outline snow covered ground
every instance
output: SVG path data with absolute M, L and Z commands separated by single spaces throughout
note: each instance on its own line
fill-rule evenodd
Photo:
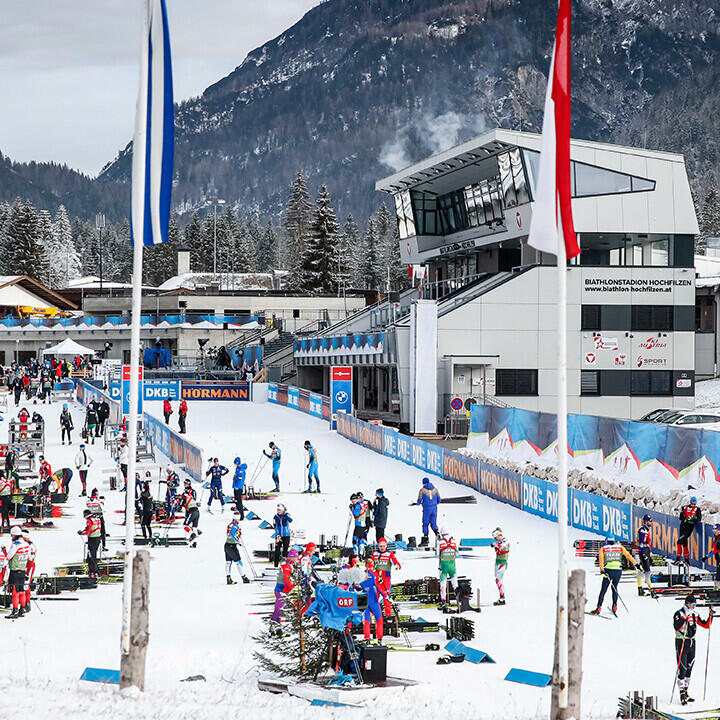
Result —
M 13 622 L 0 620 L 0 710 L 21 707 L 30 718 L 50 711 L 71 717 L 92 712 L 112 718 L 225 718 L 245 708 L 267 715 L 279 713 L 299 718 L 367 715 L 367 711 L 311 707 L 306 701 L 286 696 L 273 696 L 257 690 L 252 636 L 261 631 L 261 619 L 246 613 L 264 611 L 268 591 L 258 584 L 226 586 L 223 549 L 228 514 L 208 514 L 203 508 L 200 527 L 204 531 L 197 549 L 178 547 L 151 549 L 151 621 L 146 692 L 122 699 L 114 688 L 85 686 L 77 680 L 86 666 L 118 668 L 121 592 L 120 585 L 79 592 L 77 602 L 39 602 L 29 617 Z M 385 718 L 407 718 L 412 712 L 451 719 L 548 717 L 550 690 L 507 683 L 503 679 L 510 667 L 551 672 L 556 568 L 555 525 L 478 494 L 477 505 L 441 505 L 440 521 L 456 538 L 486 536 L 500 524 L 513 545 L 505 581 L 508 605 L 467 615 L 475 622 L 476 639 L 469 644 L 490 654 L 497 664 L 436 666 L 437 653 L 393 652 L 388 655 L 389 674 L 422 682 L 403 691 L 386 691 L 380 701 Z M 238 453 L 252 470 L 271 439 L 283 450 L 280 500 L 288 506 L 296 535 L 317 541 L 319 534 L 345 536 L 349 493 L 361 490 L 368 496 L 382 486 L 391 502 L 387 534 L 421 535 L 419 509 L 407 505 L 416 498 L 423 473 L 352 443 L 328 430 L 326 423 L 290 409 L 268 404 L 195 402 L 190 405 L 188 436 L 229 468 Z M 583 717 L 615 718 L 618 696 L 641 689 L 667 703 L 675 669 L 671 619 L 678 602 L 637 597 L 634 582 L 620 586 L 631 614 L 621 610 L 617 620 L 586 617 L 583 699 Z M 54 565 L 81 559 L 82 542 L 75 532 L 83 526 L 79 481 L 73 477 L 70 500 L 57 530 L 36 531 L 38 572 L 52 573 Z M 88 483 L 105 493 L 107 527 L 111 537 L 123 534 L 119 514 L 125 494 L 111 491 L 101 469 L 113 464 L 101 445 L 89 446 L 95 460 Z M 485 604 L 496 599 L 490 552 L 480 550 L 479 558 L 458 560 L 459 573 L 470 577 Z M 42 407 L 50 436 L 45 454 L 53 467 L 73 466 L 78 437 L 71 448 L 59 445 L 59 404 Z M 322 495 L 303 495 L 303 440 L 310 439 L 318 450 Z M 436 561 L 410 552 L 398 554 L 404 568 L 393 573 L 394 580 L 436 574 Z M 257 522 L 245 521 L 242 529 L 249 548 L 267 548 L 271 532 L 260 530 Z M 572 566 L 586 568 L 589 609 L 594 605 L 600 581 L 590 560 L 572 558 Z M 700 698 L 706 635 L 702 630 L 692 691 Z M 276 502 L 267 500 L 247 503 L 261 517 L 271 521 Z M 468 494 L 467 488 L 440 480 L 434 481 L 445 496 Z M 416 646 L 445 641 L 444 633 L 410 636 Z M 720 706 L 720 684 L 710 682 L 707 707 Z M 425 608 L 408 611 L 428 620 L 445 616 Z M 180 683 L 181 678 L 202 673 L 208 682 Z M 270 471 L 267 466 L 257 487 L 271 488 Z M 81 426 L 81 409 L 74 404 L 75 425 Z M 587 535 L 570 529 L 570 540 Z M 108 548 L 117 552 L 122 546 L 113 540 Z M 159 417 L 160 407 L 149 406 Z
M 707 380 L 696 382 L 695 393 L 695 407 L 698 409 L 715 410 L 720 409 L 720 378 Z

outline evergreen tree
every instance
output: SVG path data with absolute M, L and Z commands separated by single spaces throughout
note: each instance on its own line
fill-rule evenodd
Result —
M 288 593 L 283 610 L 283 631 L 281 635 L 275 632 L 270 621 L 267 622 L 268 633 L 253 638 L 265 651 L 254 651 L 254 655 L 263 669 L 278 675 L 302 678 L 311 678 L 328 665 L 327 648 L 328 631 L 323 629 L 317 617 L 307 617 L 303 611 L 307 600 L 301 570 L 297 567 L 293 570 L 292 579 L 296 586 Z
M 255 272 L 257 265 L 257 249 L 260 239 L 261 231 L 257 214 L 253 213 L 245 220 L 236 236 L 235 243 L 235 258 L 234 265 L 236 273 L 246 273 Z
M 52 224 L 52 229 L 55 247 L 61 250 L 62 254 L 63 282 L 63 287 L 67 286 L 68 281 L 78 278 L 81 274 L 82 268 L 81 260 L 78 254 L 73 238 L 71 226 L 65 206 L 61 204 L 58 208 Z
M 362 244 L 359 234 L 359 229 L 351 213 L 346 219 L 344 226 L 338 242 L 338 269 L 336 281 L 340 289 L 348 289 L 352 287 L 357 287 L 361 284 L 357 281 L 358 269 L 358 263 L 362 258 Z
M 7 238 L 7 250 L 6 267 L 15 274 L 32 276 L 42 282 L 47 282 L 47 263 L 45 259 L 43 246 L 40 241 L 40 229 L 38 215 L 34 207 L 30 204 L 25 204 L 18 200 L 13 205 L 10 211 L 6 228 Z
M 185 243 L 190 250 L 190 267 L 192 272 L 204 272 L 208 270 L 207 257 L 207 250 L 205 236 L 202 223 L 196 211 L 184 231 L 184 237 Z M 210 258 L 210 268 L 212 267 Z
M 378 269 L 377 267 L 378 288 L 383 290 L 387 289 L 389 279 L 389 289 L 397 289 L 403 282 L 405 276 L 400 256 L 399 245 L 399 236 L 395 219 L 388 210 L 384 202 L 374 216 L 377 234 L 377 244 L 378 250 L 377 255 Z
M 313 212 L 310 197 L 302 171 L 300 169 L 292 186 L 284 221 L 285 246 L 283 255 L 281 259 L 286 269 L 290 271 L 289 284 L 293 287 L 299 287 L 303 282 L 299 275 L 306 249 L 310 236 Z
M 129 221 L 125 220 L 120 226 L 109 225 L 103 230 L 102 255 L 103 280 L 122 282 L 130 282 L 132 272 L 132 247 L 130 243 L 130 228 Z
M 77 250 L 81 265 L 81 275 L 86 276 L 99 276 L 100 272 L 100 257 L 99 253 L 100 245 L 100 238 L 97 230 L 86 221 L 76 218 L 71 221 L 71 229 L 74 244 Z M 103 232 L 103 239 L 106 233 Z
M 168 242 L 144 248 L 144 261 L 143 265 L 144 283 L 153 286 L 158 286 L 170 278 L 176 275 L 177 265 L 177 254 L 180 243 L 180 230 L 177 223 L 177 218 L 175 214 L 170 214 L 168 229 Z
M 50 214 L 45 210 L 40 210 L 37 215 L 37 238 L 42 250 L 42 257 L 35 270 L 33 275 L 36 279 L 52 288 L 58 288 L 63 287 L 65 259 L 60 248 L 56 246 Z
M 337 291 L 336 281 L 338 268 L 337 246 L 340 230 L 327 188 L 322 185 L 316 204 L 315 213 L 311 227 L 310 238 L 297 278 L 298 282 L 298 288 L 310 293 L 328 293 Z
M 259 239 L 257 250 L 256 267 L 259 272 L 272 272 L 278 265 L 278 239 L 273 225 L 272 220 L 268 220 L 267 224 L 262 230 Z
M 705 254 L 707 249 L 707 242 L 709 238 L 716 238 L 720 237 L 720 202 L 717 191 L 715 187 L 710 187 L 706 194 L 702 208 L 699 214 L 699 225 L 700 233 L 696 242 L 696 252 L 699 254 Z
M 362 287 L 369 289 L 379 289 L 381 286 L 382 278 L 379 272 L 379 252 L 377 231 L 374 216 L 371 216 L 368 221 L 365 234 L 363 240 L 362 257 L 360 258 L 361 264 L 358 279 L 360 279 Z

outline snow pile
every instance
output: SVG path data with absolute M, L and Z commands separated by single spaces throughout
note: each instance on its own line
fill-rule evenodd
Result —
M 573 488 L 670 515 L 677 515 L 681 509 L 693 495 L 698 496 L 698 503 L 703 513 L 703 521 L 710 523 L 720 522 L 720 502 L 701 496 L 707 493 L 705 489 L 688 487 L 687 489 L 655 490 L 646 486 L 637 484 L 630 479 L 620 479 L 606 470 L 605 472 L 575 467 L 568 471 L 568 485 Z M 552 465 L 524 460 L 515 460 L 495 455 L 490 455 L 474 449 L 460 448 L 459 453 L 505 469 L 557 483 L 557 469 Z M 720 497 L 720 485 L 715 494 Z

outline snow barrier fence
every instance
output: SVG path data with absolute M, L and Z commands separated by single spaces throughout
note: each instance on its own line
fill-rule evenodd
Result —
M 511 505 L 523 511 L 552 522 L 557 522 L 558 506 L 558 489 L 556 483 L 500 467 L 401 433 L 393 428 L 371 424 L 340 412 L 337 417 L 337 432 L 348 440 L 429 474 L 463 485 L 491 498 Z M 568 524 L 577 529 L 604 536 L 611 535 L 626 541 L 633 541 L 645 513 L 653 519 L 653 552 L 666 557 L 675 557 L 679 526 L 679 518 L 625 502 L 621 502 L 584 491 L 568 488 Z M 711 547 L 713 533 L 710 525 L 704 524 L 690 539 L 690 560 L 692 565 L 715 572 L 715 560 L 701 561 Z M 289 399 L 309 391 L 270 383 L 268 400 L 272 402 L 301 410 L 300 404 Z

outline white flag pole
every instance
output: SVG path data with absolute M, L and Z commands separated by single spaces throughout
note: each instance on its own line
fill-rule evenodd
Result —
M 558 706 L 561 711 L 568 708 L 568 674 L 569 670 L 568 647 L 568 559 L 567 550 L 568 536 L 567 475 L 568 471 L 567 444 L 567 257 L 564 239 L 558 212 L 558 239 L 557 260 L 558 308 L 557 425 L 558 471 L 558 579 L 557 611 L 558 633 Z
M 125 563 L 124 567 L 121 651 L 124 656 L 130 653 L 130 622 L 132 587 L 132 570 L 134 554 L 135 512 L 134 506 L 137 438 L 139 379 L 140 323 L 141 315 L 145 184 L 146 128 L 149 50 L 148 45 L 149 24 L 148 1 L 143 1 L 143 28 L 138 102 L 133 150 L 132 207 L 133 234 L 134 238 L 133 255 L 131 327 L 130 386 L 128 429 L 128 449 L 129 453 L 125 516 Z

